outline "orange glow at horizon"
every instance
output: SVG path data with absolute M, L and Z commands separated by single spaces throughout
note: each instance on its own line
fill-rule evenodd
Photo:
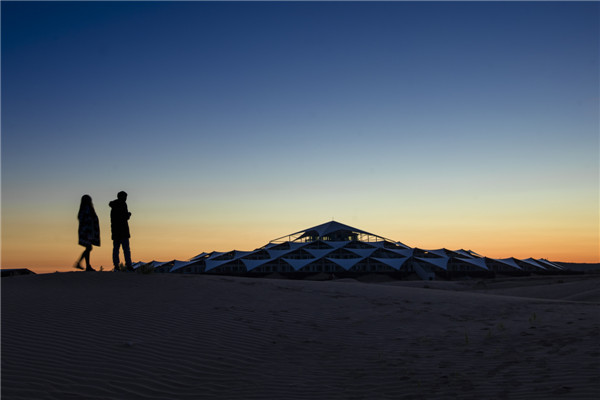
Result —
M 412 231 L 414 238 L 401 237 L 394 231 L 375 230 L 371 227 L 366 229 L 372 233 L 400 241 L 409 246 L 427 249 L 447 248 L 453 250 L 461 249 L 472 250 L 481 255 L 493 258 L 541 258 L 562 262 L 595 263 L 600 262 L 597 238 L 589 234 L 572 232 L 568 235 L 559 235 L 548 231 L 543 234 L 532 229 L 524 229 L 516 232 L 505 229 L 471 231 L 429 230 L 424 227 Z M 249 224 L 239 225 L 232 223 L 217 224 L 213 222 L 201 227 L 186 226 L 169 228 L 147 225 L 132 226 L 131 244 L 133 261 L 168 261 L 173 259 L 186 260 L 204 251 L 254 250 L 265 245 L 271 240 L 287 234 L 273 227 L 257 229 Z M 4 232 L 2 243 L 2 268 L 26 268 L 40 273 L 74 271 L 73 264 L 84 249 L 77 244 L 73 226 L 68 230 L 56 232 L 51 239 L 42 233 L 20 232 Z M 112 242 L 106 229 L 102 234 L 102 246 L 94 248 L 91 254 L 91 264 L 95 269 L 112 270 Z M 288 234 L 297 231 L 288 229 Z M 359 229 L 363 227 L 351 224 Z M 565 241 L 566 236 L 571 240 Z

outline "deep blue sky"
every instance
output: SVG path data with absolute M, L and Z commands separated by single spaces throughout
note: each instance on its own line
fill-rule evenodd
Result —
M 512 219 L 514 224 L 504 228 L 507 232 L 525 224 L 535 235 L 559 228 L 564 236 L 581 226 L 589 243 L 598 238 L 598 90 L 599 4 L 595 2 L 334 2 L 268 3 L 140 2 L 2 2 L 2 188 L 4 248 L 19 237 L 16 226 L 34 226 L 40 218 L 55 226 L 61 218 L 70 218 L 81 194 L 90 193 L 100 209 L 123 188 L 127 190 L 138 217 L 138 248 L 144 247 L 142 229 L 151 243 L 151 230 L 194 236 L 198 247 L 182 258 L 214 244 L 191 226 L 223 226 L 235 234 L 261 223 L 266 233 L 246 247 L 261 246 L 264 240 L 335 219 L 416 246 L 461 221 L 465 238 L 486 234 L 490 243 L 496 233 L 479 228 Z M 70 233 L 75 220 L 53 228 Z M 41 241 L 58 240 L 48 233 Z M 544 226 L 557 217 L 563 222 Z

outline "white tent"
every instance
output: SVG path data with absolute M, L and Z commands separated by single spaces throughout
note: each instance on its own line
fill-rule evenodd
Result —
M 231 252 L 220 252 L 214 251 L 210 253 L 209 252 L 210 256 L 209 255 L 208 260 L 212 260 L 220 256 Z
M 187 261 L 182 261 L 174 260 L 174 264 L 171 268 L 169 272 L 173 272 L 189 265 L 191 265 L 197 263 L 197 260 Z
M 537 268 L 540 268 L 544 270 L 548 269 L 537 262 L 532 258 L 527 258 L 529 259 L 524 259 L 520 260 L 521 262 L 526 263 Z
M 443 257 L 437 258 L 436 258 L 414 257 L 419 260 L 426 262 L 443 269 L 447 271 L 447 266 L 449 261 L 449 257 L 441 258 Z
M 314 257 L 318 259 L 323 257 L 328 254 L 334 251 L 334 249 L 303 249 L 312 255 Z
M 363 258 L 366 258 L 372 255 L 376 249 L 376 248 L 357 249 L 349 248 L 347 250 Z
M 342 248 L 343 247 L 350 243 L 350 241 L 327 241 L 326 244 L 330 246 L 334 249 Z M 368 244 L 373 244 L 371 243 L 370 243 Z
M 373 258 L 373 260 L 375 260 L 381 263 L 383 263 L 397 270 L 398 270 L 403 266 L 408 259 L 407 257 L 403 258 Z
M 132 267 L 134 270 L 144 265 L 148 264 L 149 263 L 141 262 L 137 262 L 133 264 L 132 263 Z
M 445 249 L 438 249 L 430 250 L 420 249 L 428 253 L 444 258 L 448 257 L 446 252 Z
M 300 269 L 313 262 L 317 260 L 315 259 L 291 259 L 283 258 L 284 261 L 290 265 L 293 269 L 297 271 Z
M 538 259 L 536 261 L 544 265 L 546 265 L 559 270 L 564 270 L 565 268 L 549 261 L 544 259 Z
M 278 258 L 283 256 L 295 250 L 293 249 L 277 250 L 273 250 L 269 249 L 267 251 L 270 257 L 273 258 Z
M 488 270 L 486 263 L 484 258 L 474 258 L 457 257 L 456 259 L 473 265 L 483 269 Z
M 202 252 L 202 253 L 190 259 L 190 261 L 195 260 L 197 260 L 203 258 L 211 253 Z
M 411 257 L 414 253 L 414 249 L 400 249 L 402 250 L 386 248 L 385 250 L 388 251 L 395 253 L 402 256 L 403 257 Z
M 234 260 L 229 259 L 231 260 L 206 260 L 205 262 L 206 264 L 205 271 L 209 271 L 220 266 L 228 263 Z
M 328 260 L 333 262 L 340 266 L 341 267 L 346 270 L 348 270 L 365 258 L 360 258 L 341 259 L 331 258 L 327 258 Z
M 499 259 L 495 259 L 489 258 L 492 260 L 515 268 L 520 270 L 522 269 L 515 261 L 512 257 L 510 258 Z
M 166 264 L 171 263 L 173 260 L 164 262 L 156 261 L 152 261 L 153 265 L 152 265 L 155 269 L 161 267 Z
M 268 258 L 270 259 L 258 259 L 260 260 L 243 259 L 241 260 L 244 264 L 248 272 L 256 268 L 269 262 L 275 260 L 272 258 Z
M 466 258 L 473 258 L 473 256 L 471 254 L 464 250 L 460 249 L 461 250 L 453 250 L 454 253 L 458 254 L 463 257 Z

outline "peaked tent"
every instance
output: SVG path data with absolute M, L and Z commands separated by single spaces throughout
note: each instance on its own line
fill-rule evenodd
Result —
M 421 261 L 426 262 L 443 269 L 447 271 L 447 266 L 449 261 L 449 257 L 443 258 L 432 258 L 418 257 L 414 257 L 417 259 Z
M 220 266 L 228 263 L 234 260 L 206 260 L 205 262 L 206 264 L 205 271 L 209 271 L 216 268 Z
M 366 258 L 372 255 L 376 249 L 377 248 L 363 249 L 358 249 L 348 248 L 347 250 L 363 258 Z
M 402 250 L 392 249 L 386 248 L 385 250 L 395 253 L 402 256 L 403 257 L 411 257 L 414 253 L 414 249 L 408 249 Z
M 485 259 L 481 258 L 474 258 L 457 257 L 457 259 L 463 262 L 468 263 L 486 270 L 490 270 L 489 269 L 486 264 Z
M 538 259 L 536 261 L 544 265 L 547 265 L 555 269 L 562 270 L 566 269 L 565 268 L 549 261 L 545 259 Z
M 397 270 L 399 270 L 404 264 L 408 259 L 408 257 L 404 257 L 406 258 L 372 258 L 375 260 L 381 263 L 388 265 L 393 268 Z
M 311 263 L 317 260 L 315 259 L 291 259 L 283 258 L 283 260 L 287 263 L 296 271 L 297 271 Z
M 330 249 L 332 248 L 328 249 L 304 249 L 305 251 L 309 253 L 314 257 L 318 259 L 323 257 L 328 254 L 334 251 L 334 249 Z
M 419 249 L 427 253 L 433 254 L 439 257 L 445 258 L 448 257 L 445 249 L 437 249 L 431 250 Z
M 358 257 L 359 258 L 341 259 L 331 258 L 327 258 L 327 260 L 331 261 L 343 268 L 343 269 L 348 270 L 363 260 L 364 260 L 364 258 Z
M 256 268 L 269 262 L 275 260 L 272 258 L 268 258 L 270 259 L 253 260 L 247 259 L 243 259 L 241 260 L 245 266 L 248 272 Z
M 522 270 L 522 269 L 515 261 L 511 256 L 510 258 L 498 259 L 489 259 L 512 267 L 513 267 L 517 269 Z
M 184 267 L 194 264 L 198 262 L 197 260 L 185 261 L 181 261 L 175 260 L 174 263 L 169 272 L 173 272 L 178 270 Z
M 293 251 L 295 251 L 295 249 L 276 250 L 268 249 L 267 251 L 270 257 L 273 258 L 278 258 Z
M 537 268 L 540 268 L 546 270 L 547 268 L 538 263 L 532 258 L 527 258 L 529 259 L 525 259 L 519 260 L 522 262 L 528 264 Z

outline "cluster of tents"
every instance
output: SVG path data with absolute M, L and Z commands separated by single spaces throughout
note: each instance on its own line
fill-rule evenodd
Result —
M 431 280 L 438 276 L 450 277 L 459 275 L 492 276 L 497 273 L 513 274 L 554 273 L 565 270 L 562 266 L 544 259 L 489 258 L 468 250 L 450 250 L 446 249 L 426 250 L 407 246 L 400 242 L 396 242 L 335 221 L 331 221 L 323 224 L 272 240 L 267 245 L 252 251 L 204 252 L 186 261 L 174 260 L 163 262 L 154 261 L 136 263 L 133 269 L 169 273 L 201 273 L 216 274 L 263 275 L 272 273 L 289 274 L 299 276 L 321 273 L 343 276 L 371 273 L 383 273 L 404 276 L 416 273 L 421 279 Z

